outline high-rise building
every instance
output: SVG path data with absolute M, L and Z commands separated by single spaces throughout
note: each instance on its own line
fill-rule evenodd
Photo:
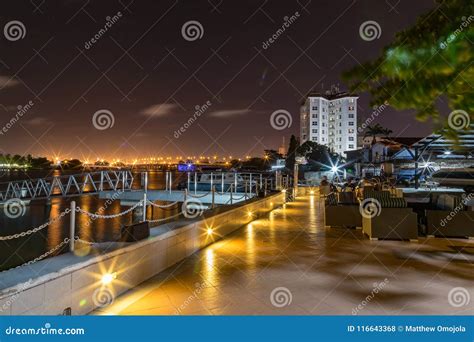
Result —
M 357 102 L 358 96 L 344 92 L 340 92 L 338 87 L 333 86 L 330 91 L 326 91 L 324 94 L 313 92 L 309 93 L 302 104 L 300 114 L 300 140 L 301 144 L 307 141 L 312 141 L 322 145 L 326 145 L 332 151 L 344 155 L 344 151 L 348 151 L 357 149 Z

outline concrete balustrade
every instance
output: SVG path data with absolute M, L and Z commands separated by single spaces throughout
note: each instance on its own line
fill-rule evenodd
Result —
M 206 216 L 194 221 L 184 220 L 163 225 L 152 229 L 148 239 L 133 243 L 109 243 L 101 244 L 89 251 L 79 246 L 75 254 L 69 253 L 43 260 L 32 265 L 0 273 L 0 315 L 60 315 L 69 307 L 73 315 L 86 314 L 100 306 L 102 300 L 107 301 L 106 295 L 110 294 L 115 297 L 159 273 L 197 251 L 283 204 L 285 200 L 285 193 L 278 193 L 262 199 L 256 199 L 229 209 L 218 214 Z M 103 284 L 102 278 L 105 273 L 115 277 L 108 286 Z M 212 228 L 212 234 L 208 234 L 208 228 Z M 100 296 L 101 289 L 104 296 Z

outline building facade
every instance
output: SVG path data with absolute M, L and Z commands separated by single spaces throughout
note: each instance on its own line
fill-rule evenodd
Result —
M 312 141 L 322 145 L 326 145 L 332 151 L 344 155 L 344 151 L 349 151 L 357 149 L 357 102 L 358 96 L 352 94 L 340 92 L 338 88 L 333 87 L 331 91 L 327 91 L 325 94 L 315 93 L 309 93 L 301 107 L 300 118 L 300 142 Z

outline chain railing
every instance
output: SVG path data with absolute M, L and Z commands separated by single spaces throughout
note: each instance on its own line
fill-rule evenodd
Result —
M 176 201 L 166 205 L 160 205 L 148 200 L 147 199 L 147 204 L 153 205 L 152 206 L 157 208 L 164 209 L 169 208 L 179 203 L 181 201 Z
M 125 215 L 131 212 L 138 207 L 143 205 L 143 201 L 141 199 L 139 202 L 122 212 L 116 214 L 106 215 L 102 215 L 95 213 L 91 213 L 84 210 L 79 207 L 76 207 L 76 212 L 78 212 L 86 215 L 90 217 L 95 219 L 99 218 L 104 219 L 110 219 L 120 217 Z

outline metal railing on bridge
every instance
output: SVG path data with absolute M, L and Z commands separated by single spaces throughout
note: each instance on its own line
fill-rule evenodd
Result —
M 131 190 L 133 181 L 133 174 L 129 171 L 120 171 L 111 170 L 107 171 L 91 172 L 76 175 L 67 175 L 25 180 L 13 181 L 5 183 L 0 183 L 0 202 L 8 201 L 10 199 L 15 199 L 28 200 L 49 198 L 55 196 L 60 196 L 65 197 L 96 193 L 106 190 Z

